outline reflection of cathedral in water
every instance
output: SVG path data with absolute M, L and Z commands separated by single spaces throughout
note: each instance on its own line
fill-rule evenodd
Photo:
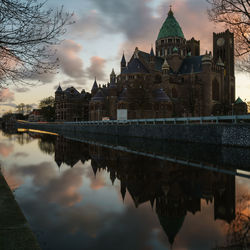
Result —
M 190 168 L 178 164 L 131 154 L 124 152 L 101 147 L 96 145 L 85 144 L 65 139 L 62 137 L 57 137 L 55 145 L 55 160 L 59 167 L 63 162 L 72 167 L 80 160 L 84 163 L 85 160 L 91 159 L 91 163 L 94 174 L 98 171 L 104 170 L 109 172 L 112 183 L 117 179 L 120 181 L 120 191 L 124 200 L 127 191 L 130 194 L 136 207 L 145 202 L 150 202 L 152 207 L 157 214 L 161 225 L 168 237 L 170 244 L 173 244 L 175 237 L 180 230 L 188 212 L 195 213 L 201 210 L 201 200 L 203 199 L 208 203 L 214 202 L 214 219 L 220 219 L 230 223 L 235 217 L 235 176 L 218 173 L 206 170 Z

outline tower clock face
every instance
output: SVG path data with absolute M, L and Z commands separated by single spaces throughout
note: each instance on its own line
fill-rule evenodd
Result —
M 223 46 L 225 43 L 225 39 L 223 38 L 218 38 L 217 43 L 218 46 Z

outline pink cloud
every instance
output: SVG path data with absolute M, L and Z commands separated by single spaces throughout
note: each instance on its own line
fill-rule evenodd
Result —
M 12 92 L 7 88 L 2 88 L 4 89 L 0 89 L 0 102 L 6 102 L 13 101 L 14 99 L 14 93 Z
M 13 152 L 14 146 L 11 144 L 8 145 L 3 143 L 0 143 L 0 155 L 4 156 L 2 157 L 7 157 Z
M 57 54 L 59 59 L 59 63 L 61 68 L 64 73 L 71 77 L 75 78 L 79 78 L 83 77 L 84 73 L 83 68 L 83 62 L 79 55 L 79 54 L 82 50 L 82 46 L 74 41 L 72 40 L 65 40 L 58 48 Z
M 99 80 L 104 80 L 106 75 L 104 71 L 106 60 L 102 58 L 97 56 L 92 56 L 90 60 L 91 60 L 91 64 L 90 67 L 87 68 L 87 73 L 90 79 L 91 77 L 92 79 L 96 77 Z
M 96 190 L 102 189 L 105 185 L 105 181 L 103 177 L 99 175 L 98 175 L 94 178 L 95 177 L 91 178 L 91 186 L 90 184 L 91 189 Z

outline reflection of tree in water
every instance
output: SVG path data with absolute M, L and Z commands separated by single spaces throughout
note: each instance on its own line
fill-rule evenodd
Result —
M 8 129 L 2 130 L 2 135 L 10 139 L 11 139 L 15 140 L 18 144 L 22 145 L 30 143 L 30 142 L 34 140 L 33 139 L 30 135 L 26 133 L 18 132 L 16 128 L 14 129 Z
M 38 145 L 41 151 L 44 153 L 51 155 L 55 153 L 55 137 L 50 135 L 42 135 L 40 139 L 39 137 L 38 144 Z
M 22 145 L 30 143 L 32 140 L 33 142 L 33 138 L 28 135 L 30 134 L 25 133 L 21 133 L 16 135 L 16 140 L 18 144 Z
M 229 245 L 231 246 L 235 246 L 240 247 L 238 246 L 247 247 L 244 249 L 249 249 L 250 245 L 250 208 L 249 210 L 250 202 L 250 193 L 244 193 L 246 194 L 241 194 L 237 199 L 236 217 L 235 218 L 228 226 L 228 231 L 227 240 Z M 242 249 L 244 248 L 239 248 Z

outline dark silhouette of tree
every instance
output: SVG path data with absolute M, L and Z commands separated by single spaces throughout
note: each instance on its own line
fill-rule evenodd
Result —
M 41 100 L 39 104 L 39 108 L 41 109 L 41 113 L 47 122 L 48 121 L 54 121 L 55 119 L 55 98 L 51 96 L 52 97 L 48 97 Z
M 217 23 L 221 23 L 226 25 L 229 30 L 234 33 L 235 41 L 235 54 L 238 58 L 237 63 L 238 69 L 243 71 L 250 72 L 250 4 L 249 0 L 206 0 L 212 6 L 208 11 L 209 19 Z
M 63 7 L 57 10 L 49 9 L 47 11 L 45 7 L 46 1 L 40 3 L 36 0 L 1 0 L 0 3 L 0 81 L 0 87 L 11 83 L 24 82 L 30 78 L 34 78 L 34 75 L 46 73 L 54 73 L 57 68 L 58 61 L 55 55 L 55 49 L 53 45 L 59 44 L 61 36 L 65 33 L 65 26 L 71 23 L 70 19 L 72 15 L 63 11 Z

